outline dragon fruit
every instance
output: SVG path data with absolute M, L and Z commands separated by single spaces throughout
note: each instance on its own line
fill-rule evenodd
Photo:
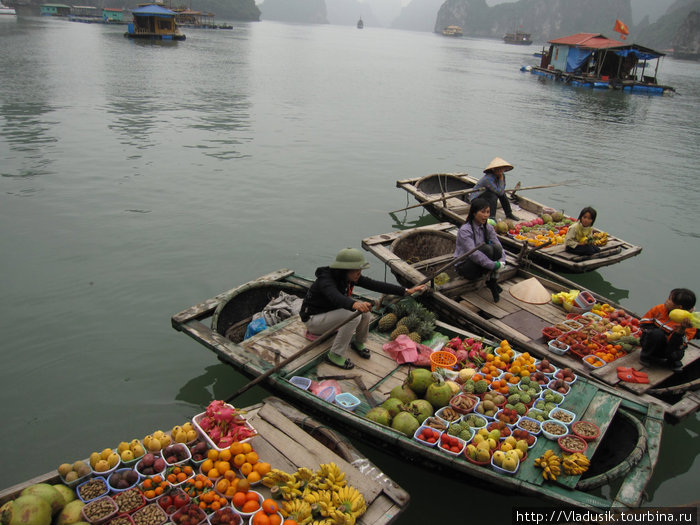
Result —
M 198 423 L 202 429 L 219 448 L 225 448 L 231 445 L 232 443 L 246 439 L 257 434 L 242 416 L 243 412 L 230 405 L 220 400 L 215 400 L 208 405 L 201 419 Z

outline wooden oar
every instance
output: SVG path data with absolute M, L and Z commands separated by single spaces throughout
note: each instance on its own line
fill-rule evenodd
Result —
M 317 347 L 340 328 L 352 320 L 359 316 L 363 312 L 356 311 L 348 318 L 338 323 L 319 336 L 314 340 L 293 354 L 242 387 L 224 401 L 229 402 L 282 368 L 302 355 Z
M 445 193 L 440 197 L 427 200 L 421 203 L 389 212 L 390 213 L 395 213 L 427 205 L 444 200 L 449 198 L 463 195 L 474 192 L 482 188 L 475 189 L 474 187 L 466 190 L 462 190 Z M 514 194 L 514 192 L 527 190 L 549 188 L 573 183 L 577 181 L 574 179 L 552 184 L 532 186 L 528 187 L 517 187 L 504 190 L 506 192 L 510 192 Z

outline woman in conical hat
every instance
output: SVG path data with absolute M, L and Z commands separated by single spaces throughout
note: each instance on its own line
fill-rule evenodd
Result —
M 339 251 L 334 261 L 328 266 L 316 268 L 316 280 L 309 289 L 301 307 L 300 316 L 307 328 L 307 338 L 313 339 L 345 320 L 350 320 L 339 328 L 326 358 L 331 364 L 348 370 L 355 366 L 346 355 L 349 347 L 353 348 L 359 356 L 366 359 L 370 358 L 370 350 L 364 346 L 368 336 L 368 329 L 371 319 L 372 304 L 352 297 L 354 285 L 377 292 L 401 296 L 413 294 L 417 291 L 425 289 L 427 285 L 420 285 L 407 289 L 400 286 L 372 279 L 361 274 L 362 270 L 370 267 L 362 252 L 354 248 L 346 248 Z M 350 319 L 355 311 L 363 312 L 360 316 Z
M 500 157 L 495 157 L 484 170 L 484 174 L 474 187 L 475 191 L 468 195 L 471 202 L 478 197 L 484 199 L 489 203 L 490 209 L 490 218 L 494 219 L 496 215 L 496 208 L 499 200 L 507 219 L 519 220 L 512 212 L 511 206 L 505 191 L 506 183 L 504 173 L 513 169 L 512 165 Z

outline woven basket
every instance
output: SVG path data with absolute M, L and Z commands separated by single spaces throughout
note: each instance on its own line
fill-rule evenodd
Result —
M 403 234 L 393 241 L 391 247 L 391 251 L 398 257 L 411 264 L 443 255 L 454 254 L 456 246 L 456 240 L 455 236 L 442 231 L 424 230 L 415 230 Z
M 431 370 L 434 371 L 438 368 L 452 369 L 457 362 L 457 359 L 455 355 L 449 352 L 440 351 L 436 351 L 431 354 L 430 358 L 431 364 Z

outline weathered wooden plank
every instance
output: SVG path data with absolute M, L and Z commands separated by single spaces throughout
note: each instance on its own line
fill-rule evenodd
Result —
M 366 513 L 359 517 L 356 523 L 363 525 L 387 525 L 395 522 L 401 512 L 402 509 L 393 503 L 391 499 L 382 494 L 380 494 L 367 509 Z
M 486 299 L 480 295 L 478 291 L 473 291 L 461 295 L 460 297 L 461 301 L 465 301 L 470 303 L 480 311 L 483 311 L 492 316 L 499 319 L 510 313 L 508 311 L 501 308 L 491 299 Z
M 373 502 L 382 489 L 381 485 L 368 477 L 361 474 L 350 464 L 327 448 L 319 444 L 316 446 L 306 433 L 277 410 L 270 406 L 266 405 L 259 412 L 259 431 L 264 434 L 273 446 L 293 456 L 298 465 L 304 465 L 313 469 L 312 465 L 333 462 L 337 464 L 341 470 L 345 472 L 348 483 L 352 485 L 362 493 L 368 503 Z
M 679 401 L 666 410 L 670 417 L 675 420 L 680 420 L 688 416 L 696 411 L 698 406 L 700 406 L 700 396 L 695 392 L 686 392 L 680 401 Z

